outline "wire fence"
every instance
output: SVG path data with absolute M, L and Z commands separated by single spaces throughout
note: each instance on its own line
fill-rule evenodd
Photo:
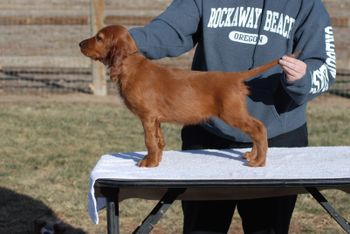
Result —
M 329 93 L 340 96 L 348 98 L 350 98 L 350 71 L 348 70 L 346 71 L 338 71 L 337 74 L 336 82 L 332 85 L 329 91 Z
M 89 0 L 76 0 L 73 5 L 68 0 L 61 1 L 46 1 L 42 0 L 34 1 L 26 1 L 26 4 L 19 0 L 14 0 L 10 1 L 1 1 L 0 6 L 0 64 L 1 68 L 0 77 L 0 93 L 25 94 L 31 93 L 35 94 L 50 93 L 89 92 L 88 84 L 91 82 L 91 62 L 81 57 L 78 46 L 79 39 L 90 35 L 89 20 Z
M 172 0 L 133 0 L 129 1 L 121 0 L 39 0 L 1 0 L 0 6 L 0 94 L 39 94 L 94 93 L 95 86 L 94 69 L 91 60 L 81 55 L 78 44 L 82 40 L 92 35 L 95 16 L 99 14 L 103 23 L 107 25 L 116 23 L 131 27 L 145 24 L 160 13 Z M 330 92 L 341 96 L 350 97 L 350 68 L 341 70 L 338 74 L 337 82 L 332 87 Z M 174 59 L 162 59 L 160 63 L 175 67 L 190 68 L 193 51 Z M 110 94 L 116 92 L 115 87 L 106 80 L 106 92 Z M 96 4 L 104 3 L 103 12 L 96 12 Z

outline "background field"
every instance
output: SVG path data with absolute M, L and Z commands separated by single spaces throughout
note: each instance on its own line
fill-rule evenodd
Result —
M 0 100 L 0 224 L 0 233 L 30 233 L 34 220 L 44 215 L 55 217 L 72 226 L 77 233 L 105 233 L 105 211 L 99 213 L 103 223 L 93 226 L 88 218 L 86 205 L 89 173 L 101 154 L 109 152 L 120 152 L 145 150 L 143 143 L 143 134 L 141 124 L 121 105 L 115 96 L 98 98 L 87 95 L 67 95 L 65 96 L 2 96 Z M 311 145 L 350 145 L 350 132 L 349 118 L 350 114 L 350 103 L 348 99 L 332 96 L 325 96 L 317 99 L 311 103 L 308 111 Z M 309 195 L 303 195 L 299 198 L 292 222 L 291 233 L 342 233 L 336 224 Z M 154 202 L 132 199 L 123 202 L 121 208 L 122 233 L 130 233 L 150 210 Z M 178 201 L 161 223 L 157 225 L 153 233 L 181 233 L 182 215 Z M 350 195 L 339 191 L 327 191 L 326 196 L 345 217 L 350 220 Z M 179 126 L 165 124 L 164 129 L 166 137 L 167 149 L 180 149 Z M 239 218 L 236 213 L 230 233 L 241 233 Z

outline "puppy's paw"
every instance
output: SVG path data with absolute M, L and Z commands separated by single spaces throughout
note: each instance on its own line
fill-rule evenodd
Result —
M 150 160 L 150 159 L 147 155 L 145 158 L 140 161 L 139 160 L 138 166 L 141 167 L 157 167 L 159 164 L 160 163 L 154 160 Z
M 252 152 L 245 152 L 243 156 L 243 158 L 247 160 L 248 161 L 250 161 L 254 158 Z
M 249 152 L 245 152 L 243 156 L 243 158 L 247 160 L 248 161 L 253 161 L 257 158 L 257 154 L 256 150 L 253 149 L 253 150 Z
M 266 161 L 265 160 L 261 162 L 257 160 L 252 160 L 248 162 L 248 166 L 251 167 L 264 167 L 266 165 Z

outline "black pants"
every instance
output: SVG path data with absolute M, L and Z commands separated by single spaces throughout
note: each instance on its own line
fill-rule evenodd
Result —
M 214 201 L 183 201 L 182 205 L 184 217 L 184 227 L 183 232 L 186 234 L 190 233 L 194 234 L 205 233 L 227 233 L 230 226 L 235 208 L 237 208 L 242 220 L 242 225 L 245 233 L 264 234 L 271 233 L 279 234 L 288 233 L 290 221 L 297 197 L 297 195 L 268 198 L 244 200 Z M 237 148 L 244 148 L 251 147 L 252 143 L 239 143 L 224 139 L 210 133 L 199 126 L 188 126 L 183 128 L 182 133 L 182 150 L 199 149 L 214 149 Z M 299 128 L 288 133 L 269 139 L 269 147 L 303 147 L 308 145 L 308 138 L 307 127 L 306 124 Z

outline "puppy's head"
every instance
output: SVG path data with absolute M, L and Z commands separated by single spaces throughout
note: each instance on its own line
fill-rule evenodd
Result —
M 137 47 L 134 41 L 129 33 L 127 29 L 122 26 L 118 25 L 112 25 L 103 28 L 94 36 L 90 38 L 84 40 L 79 43 L 80 48 L 82 53 L 86 56 L 91 58 L 91 59 L 99 61 L 111 68 L 119 70 L 123 59 L 137 51 Z

